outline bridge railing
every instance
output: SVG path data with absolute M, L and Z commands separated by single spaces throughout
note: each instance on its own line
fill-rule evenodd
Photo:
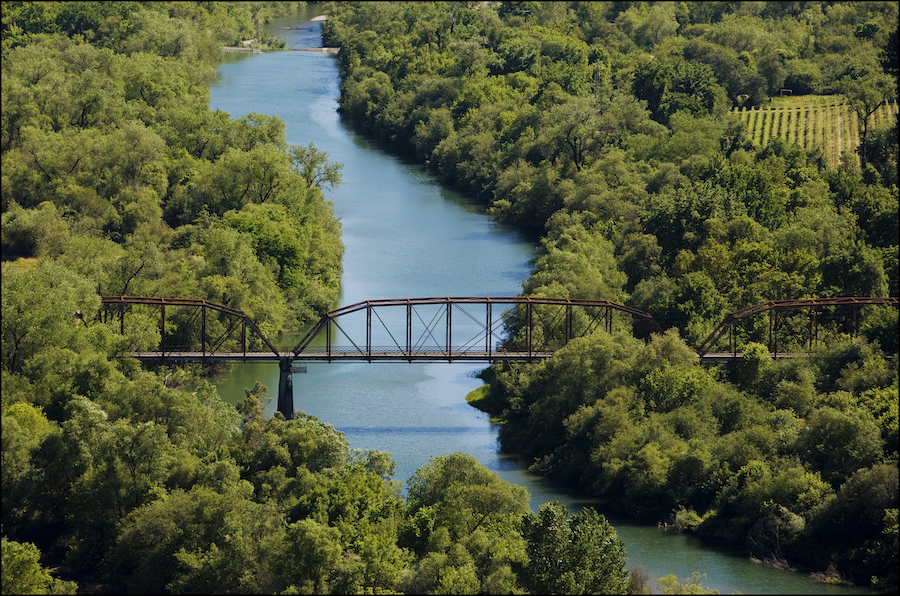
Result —
M 537 349 L 530 351 L 523 349 L 511 349 L 499 348 L 488 351 L 483 348 L 477 348 L 469 346 L 453 346 L 449 348 L 436 346 L 421 346 L 409 351 L 393 346 L 369 346 L 365 348 L 349 345 L 336 345 L 334 346 L 309 346 L 299 353 L 294 354 L 294 360 L 308 361 L 355 360 L 372 362 L 377 361 L 392 360 L 413 362 L 418 361 L 438 361 L 451 362 L 459 360 L 490 362 L 504 360 L 535 360 L 549 358 L 555 352 L 551 349 Z
M 560 299 L 519 296 L 515 297 L 441 297 L 410 299 L 369 300 L 331 311 L 316 323 L 293 350 L 296 357 L 309 353 L 314 341 L 322 343 L 334 353 L 339 343 L 350 346 L 346 352 L 364 355 L 376 350 L 375 346 L 389 346 L 392 351 L 411 356 L 416 353 L 442 353 L 446 355 L 484 353 L 487 359 L 501 350 L 506 358 L 513 354 L 531 354 L 556 350 L 574 338 L 584 336 L 601 326 L 612 331 L 614 314 L 621 313 L 639 328 L 660 329 L 646 312 L 603 300 Z
M 240 326 L 239 348 L 245 356 L 248 352 L 247 328 L 264 345 L 276 355 L 280 354 L 278 350 L 252 320 L 243 311 L 205 300 L 195 299 L 126 296 L 101 296 L 101 303 L 104 310 L 104 319 L 108 316 L 118 314 L 120 331 L 124 336 L 126 313 L 136 306 L 150 306 L 158 309 L 160 342 L 157 351 L 162 354 L 187 351 L 198 346 L 202 354 L 211 356 L 219 352 Z M 167 307 L 171 318 L 173 309 L 188 309 L 189 314 L 181 317 L 181 332 L 175 339 L 166 331 L 172 326 L 167 324 Z M 186 341 L 188 331 L 199 320 L 200 332 L 194 336 L 195 342 Z M 209 317 L 210 312 L 224 314 L 224 322 L 214 322 Z
M 808 330 L 804 343 L 808 343 L 811 348 L 818 338 L 819 322 L 818 317 L 823 310 L 830 307 L 850 309 L 849 328 L 854 334 L 859 330 L 859 309 L 871 305 L 890 305 L 898 308 L 898 297 L 835 297 L 833 298 L 809 298 L 789 300 L 775 300 L 757 304 L 729 313 L 697 349 L 698 355 L 702 358 L 716 347 L 726 333 L 730 333 L 729 344 L 729 351 L 736 356 L 737 344 L 734 333 L 736 327 L 740 322 L 761 314 L 769 314 L 767 347 L 776 357 L 779 352 L 779 333 L 788 321 L 785 313 L 799 309 L 808 311 L 808 318 L 805 326 Z

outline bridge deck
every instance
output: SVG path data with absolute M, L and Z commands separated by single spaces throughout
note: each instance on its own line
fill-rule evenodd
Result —
M 392 361 L 415 362 L 441 361 L 445 362 L 458 361 L 473 361 L 480 362 L 541 360 L 553 356 L 553 351 L 535 351 L 531 353 L 518 351 L 452 351 L 451 352 L 422 350 L 409 353 L 398 350 L 373 349 L 370 354 L 356 350 L 334 349 L 329 353 L 323 349 L 305 351 L 298 355 L 288 351 L 278 353 L 268 352 L 228 352 L 209 354 L 195 351 L 147 352 L 133 353 L 134 358 L 144 361 L 205 362 L 277 362 L 284 360 L 305 362 L 316 361 L 328 362 L 333 361 Z M 702 357 L 701 363 L 709 364 L 743 359 L 742 353 L 729 353 L 708 353 Z M 778 357 L 785 358 L 793 355 L 779 352 Z M 774 358 L 776 354 L 769 354 Z
M 167 352 L 142 352 L 132 354 L 135 358 L 145 361 L 176 361 L 187 362 L 210 361 L 262 361 L 277 362 L 283 359 L 298 361 L 401 361 L 407 362 L 440 361 L 478 361 L 485 362 L 513 360 L 546 359 L 553 355 L 552 351 L 517 352 L 503 351 L 493 351 L 489 353 L 484 351 L 441 351 L 420 350 L 409 353 L 403 351 L 374 349 L 370 352 L 361 352 L 357 350 L 332 349 L 330 353 L 324 350 L 305 351 L 297 355 L 290 351 L 277 353 L 248 352 L 204 354 L 200 352 L 179 351 Z

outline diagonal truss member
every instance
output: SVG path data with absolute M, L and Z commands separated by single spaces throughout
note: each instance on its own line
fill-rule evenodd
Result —
M 356 359 L 369 361 L 390 359 L 399 360 L 455 360 L 460 359 L 490 361 L 504 359 L 528 359 L 549 357 L 553 351 L 575 337 L 586 335 L 604 323 L 607 330 L 612 329 L 612 311 L 628 313 L 643 335 L 661 329 L 648 313 L 605 300 L 542 298 L 523 296 L 512 297 L 444 297 L 367 300 L 328 312 L 309 331 L 292 351 L 295 358 L 310 360 Z M 513 346 L 505 336 L 517 315 L 520 333 L 524 333 L 524 346 Z M 365 340 L 359 330 L 355 336 L 347 327 L 351 315 L 365 313 Z M 582 311 L 588 321 L 583 328 L 576 330 L 573 322 L 575 309 Z M 389 314 L 403 314 L 405 324 L 397 323 L 393 329 L 386 321 Z M 373 346 L 373 329 L 383 334 L 389 345 Z M 476 331 L 458 343 L 454 343 L 462 331 L 474 324 Z M 423 315 L 424 307 L 438 307 L 431 315 Z M 546 311 L 547 307 L 559 307 L 551 317 Z M 495 319 L 495 306 L 502 307 L 500 318 Z M 324 347 L 314 347 L 312 342 L 324 340 Z M 498 350 L 494 345 L 505 342 L 505 346 Z M 416 324 L 423 330 L 417 335 Z M 535 332 L 539 328 L 540 338 Z

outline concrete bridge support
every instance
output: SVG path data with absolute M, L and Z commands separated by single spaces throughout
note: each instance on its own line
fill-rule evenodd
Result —
M 291 419 L 294 411 L 293 386 L 293 378 L 292 361 L 287 358 L 282 358 L 279 363 L 280 372 L 279 377 L 278 396 L 277 411 L 282 413 L 285 419 Z

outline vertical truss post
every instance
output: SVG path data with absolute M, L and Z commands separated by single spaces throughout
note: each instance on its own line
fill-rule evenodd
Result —
M 489 300 L 486 304 L 486 351 L 489 361 L 491 356 L 492 316 L 492 305 Z
M 527 343 L 529 360 L 532 356 L 532 339 L 533 335 L 532 320 L 532 304 L 530 301 L 526 303 L 526 337 Z
M 119 303 L 120 326 L 120 334 L 124 336 L 124 322 L 125 306 L 123 302 Z
M 773 355 L 773 359 L 777 359 L 778 349 L 778 335 L 777 337 L 778 329 L 778 318 L 777 311 L 774 307 L 771 312 L 773 313 L 774 319 L 773 330 L 774 346 Z
M 810 308 L 809 331 L 809 338 L 808 351 L 811 352 L 813 345 L 813 336 L 815 324 L 815 307 Z
M 206 306 L 204 303 L 201 307 L 201 340 L 202 354 L 205 359 L 206 353 Z
M 452 330 L 451 326 L 452 322 L 452 304 L 448 298 L 446 305 L 446 351 L 448 359 L 448 362 L 452 362 L 451 346 L 452 342 Z
M 854 337 L 858 335 L 859 324 L 858 323 L 859 306 L 857 304 L 853 304 L 852 309 L 852 334 Z
M 818 343 L 818 329 L 817 322 L 816 311 L 817 310 L 813 309 L 813 335 L 816 346 Z
M 611 334 L 612 332 L 612 324 L 611 307 L 607 306 L 605 314 L 605 321 L 606 331 Z
M 246 319 L 242 318 L 241 340 L 243 352 L 243 358 L 246 362 L 247 347 L 246 346 Z
M 572 325 L 572 305 L 567 302 L 566 307 L 566 322 L 565 324 L 566 326 L 564 344 L 566 344 L 571 340 L 573 336 Z
M 366 318 L 367 332 L 366 339 L 368 362 L 372 362 L 372 308 L 371 304 L 367 304 L 366 313 Z
M 407 306 L 406 311 L 407 315 L 406 328 L 406 352 L 409 362 L 412 362 L 412 304 L 407 300 Z
M 161 335 L 160 344 L 160 352 L 164 354 L 165 329 L 165 304 L 161 304 L 160 309 L 161 307 L 160 331 Z
M 326 323 L 326 341 L 327 361 L 331 362 L 332 347 L 331 342 L 331 329 L 332 323 L 330 317 Z
M 729 339 L 730 346 L 729 346 L 733 356 L 736 358 L 736 351 L 735 334 L 734 325 L 731 325 L 730 332 L 730 341 Z

